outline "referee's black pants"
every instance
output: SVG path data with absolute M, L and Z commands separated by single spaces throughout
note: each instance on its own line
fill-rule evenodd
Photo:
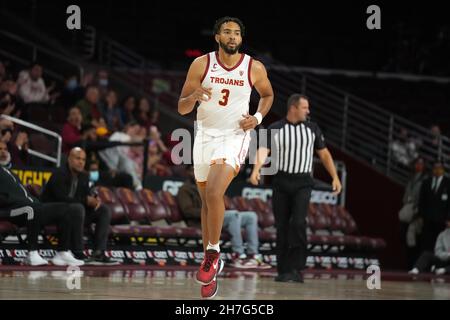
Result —
M 307 226 L 306 221 L 307 212 L 313 185 L 313 180 L 310 174 L 287 174 L 280 172 L 274 177 L 273 184 L 273 195 L 272 199 L 275 222 L 277 233 L 276 249 L 277 255 L 277 268 L 278 274 L 297 272 L 305 268 L 307 256 L 307 239 L 306 230 Z

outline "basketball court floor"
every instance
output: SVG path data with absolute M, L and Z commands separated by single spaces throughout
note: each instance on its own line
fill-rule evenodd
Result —
M 98 300 L 125 300 L 129 299 L 138 300 L 148 299 L 171 300 L 200 299 L 200 286 L 192 280 L 197 268 L 192 266 L 180 267 L 131 266 L 107 267 L 82 267 L 80 271 L 70 272 L 60 267 L 0 266 L 0 299 L 19 300 L 33 299 L 56 300 Z M 381 272 L 381 289 L 368 289 L 366 280 L 368 276 L 364 271 L 341 271 L 309 270 L 304 273 L 305 283 L 280 283 L 274 281 L 275 270 L 262 271 L 236 271 L 236 269 L 226 268 L 219 278 L 219 292 L 215 300 L 335 300 L 414 299 L 434 299 L 445 300 L 450 299 L 450 276 L 439 277 L 428 274 L 413 277 L 407 274 L 395 272 Z

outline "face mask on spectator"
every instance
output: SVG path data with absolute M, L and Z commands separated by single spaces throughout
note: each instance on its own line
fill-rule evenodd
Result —
M 10 153 L 8 152 L 6 152 L 6 158 L 4 159 L 0 159 L 0 166 L 1 166 L 8 169 L 12 166 Z
M 107 87 L 108 85 L 108 79 L 99 79 L 99 85 L 103 87 Z
M 99 179 L 99 171 L 90 171 L 90 181 L 95 182 L 97 182 Z
M 78 84 L 76 79 L 72 79 L 68 81 L 67 85 L 67 89 L 71 90 L 75 90 L 73 89 L 77 88 Z

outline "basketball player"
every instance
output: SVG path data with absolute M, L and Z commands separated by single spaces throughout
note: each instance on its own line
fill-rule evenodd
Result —
M 205 256 L 196 277 L 197 282 L 202 284 L 201 294 L 203 298 L 212 298 L 216 295 L 218 287 L 216 277 L 223 267 L 223 263 L 220 258 L 220 249 L 219 244 L 225 209 L 223 195 L 245 159 L 250 140 L 250 130 L 255 128 L 269 111 L 273 101 L 273 91 L 265 69 L 262 63 L 239 51 L 244 33 L 244 25 L 238 18 L 224 17 L 216 21 L 214 28 L 215 40 L 218 44 L 218 50 L 195 59 L 191 65 L 178 102 L 178 112 L 183 115 L 190 113 L 198 102 L 197 115 L 197 127 L 193 150 L 194 172 L 202 202 L 201 218 L 203 243 Z M 249 115 L 249 102 L 253 85 L 260 96 L 257 112 L 253 115 Z

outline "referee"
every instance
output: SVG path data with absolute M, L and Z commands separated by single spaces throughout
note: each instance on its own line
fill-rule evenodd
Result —
M 306 219 L 313 183 L 312 173 L 313 161 L 313 150 L 315 150 L 324 166 L 332 178 L 333 193 L 338 194 L 342 189 L 332 157 L 325 145 L 324 138 L 318 125 L 307 120 L 309 113 L 309 102 L 306 96 L 299 94 L 294 94 L 289 97 L 287 105 L 287 117 L 272 124 L 268 129 L 268 147 L 260 147 L 257 152 L 256 162 L 250 178 L 252 184 L 257 185 L 260 178 L 260 170 L 272 149 L 272 160 L 275 164 L 276 172 L 272 183 L 273 191 L 272 199 L 277 235 L 277 268 L 278 274 L 274 281 L 287 282 L 303 282 L 303 275 L 298 272 L 306 266 L 307 252 Z

